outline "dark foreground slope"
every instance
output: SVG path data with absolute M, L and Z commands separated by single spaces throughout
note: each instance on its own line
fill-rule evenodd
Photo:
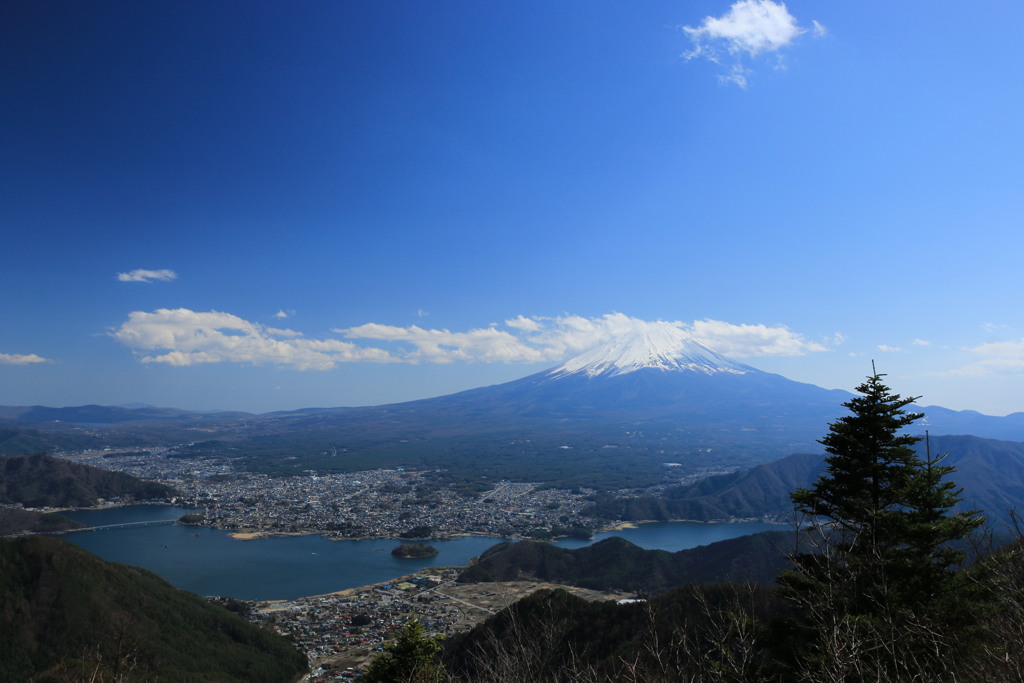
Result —
M 469 632 L 454 636 L 445 644 L 444 661 L 449 671 L 473 683 L 503 683 L 510 681 L 623 681 L 661 683 L 680 681 L 802 681 L 827 679 L 807 675 L 818 658 L 835 657 L 837 675 L 827 680 L 953 680 L 975 683 L 1020 681 L 1024 657 L 1020 644 L 1024 628 L 1024 548 L 1019 541 L 982 558 L 970 575 L 984 604 L 969 638 L 953 643 L 938 632 L 934 641 L 937 647 L 915 660 L 894 661 L 895 674 L 882 677 L 859 675 L 858 661 L 873 654 L 849 648 L 863 643 L 864 632 L 842 620 L 821 619 L 819 629 L 835 623 L 837 629 L 820 632 L 796 626 L 794 607 L 775 586 L 762 584 L 719 584 L 683 586 L 641 603 L 589 602 L 561 590 L 540 590 L 495 614 Z M 948 677 L 922 676 L 923 662 L 936 655 Z M 832 633 L 841 637 L 835 651 L 808 646 L 818 638 Z M 892 642 L 902 642 L 899 633 Z
M 765 624 L 783 614 L 787 609 L 772 586 L 722 584 L 705 586 L 685 586 L 646 602 L 619 604 L 611 601 L 589 602 L 561 590 L 541 590 L 517 602 L 470 631 L 453 637 L 446 645 L 444 655 L 445 665 L 462 679 L 485 683 L 512 681 L 643 681 L 744 680 L 717 674 L 723 670 L 716 651 L 730 647 L 756 624 Z M 719 617 L 733 613 L 738 618 L 724 625 Z M 759 658 L 761 653 L 751 652 L 752 657 Z
M 129 498 L 137 500 L 162 499 L 175 495 L 175 491 L 170 487 L 157 483 L 145 481 L 127 474 L 108 471 L 86 465 L 82 465 L 43 454 L 27 456 L 0 457 L 0 504 L 20 503 L 27 507 L 83 507 L 96 505 L 100 499 Z
M 786 551 L 793 543 L 792 532 L 772 531 L 726 540 L 674 553 L 661 550 L 646 550 L 618 537 L 612 537 L 582 548 L 570 550 L 535 541 L 507 542 L 496 545 L 484 552 L 477 562 L 460 574 L 459 581 L 468 583 L 530 579 L 603 590 L 624 590 L 647 594 L 658 594 L 688 583 L 713 583 L 725 581 L 771 583 L 786 564 Z
M 197 596 L 174 588 L 150 571 L 104 561 L 62 540 L 38 536 L 0 541 L 0 681 L 109 680 L 148 681 L 284 682 L 293 680 L 306 669 L 306 658 L 286 640 L 249 624 L 240 617 Z

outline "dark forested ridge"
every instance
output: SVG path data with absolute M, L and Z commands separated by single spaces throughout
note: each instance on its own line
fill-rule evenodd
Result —
M 112 472 L 89 466 L 75 463 L 43 454 L 29 456 L 0 457 L 0 504 L 21 504 L 27 507 L 83 507 L 96 505 L 100 499 L 127 498 L 138 500 L 163 499 L 175 495 L 175 491 L 168 486 L 142 480 L 127 474 Z
M 245 622 L 242 618 L 199 597 L 173 587 L 151 572 L 102 560 L 65 541 L 42 535 L 12 539 L 0 539 L 0 681 L 55 681 L 76 680 L 266 682 L 290 682 L 306 669 L 306 658 L 286 640 Z
M 21 532 L 38 533 L 55 533 L 84 527 L 85 525 L 56 513 L 43 513 L 8 507 L 0 507 L 0 536 L 10 535 Z
M 477 561 L 461 574 L 459 580 L 467 583 L 520 580 L 539 580 L 601 590 L 622 590 L 651 594 L 658 594 L 688 583 L 713 583 L 727 581 L 772 582 L 786 563 L 786 552 L 793 544 L 793 532 L 770 531 L 717 542 L 708 545 L 676 552 L 643 549 L 619 537 L 612 537 L 582 548 L 571 550 L 536 541 L 507 542 L 496 545 L 484 552 Z

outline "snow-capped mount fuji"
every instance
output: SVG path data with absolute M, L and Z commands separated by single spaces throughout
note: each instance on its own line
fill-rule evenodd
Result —
M 660 481 L 667 463 L 681 463 L 684 470 L 721 466 L 750 466 L 802 451 L 821 451 L 816 440 L 827 432 L 829 422 L 839 416 L 850 394 L 796 382 L 734 361 L 702 345 L 671 324 L 663 323 L 625 334 L 550 369 L 511 382 L 413 402 L 374 407 L 308 411 L 264 417 L 258 427 L 265 436 L 295 431 L 323 441 L 322 452 L 366 453 L 387 460 L 387 465 L 458 467 L 475 475 L 521 481 L 571 482 L 583 486 L 601 476 L 601 485 L 609 485 L 609 471 L 615 472 L 614 483 L 626 486 Z M 317 469 L 318 463 L 308 462 L 306 469 Z
M 665 371 L 697 372 L 707 374 L 723 373 L 742 374 L 757 371 L 753 368 L 720 355 L 698 342 L 674 325 L 662 322 L 649 325 L 645 328 L 622 335 L 605 344 L 573 358 L 547 373 L 554 377 L 575 374 L 581 374 L 591 377 L 602 375 L 619 375 L 643 369 L 655 369 Z
M 602 420 L 622 416 L 643 421 L 676 421 L 677 426 L 690 425 L 693 429 L 721 431 L 726 428 L 712 426 L 721 421 L 743 430 L 776 429 L 779 423 L 790 422 L 784 415 L 794 410 L 802 415 L 810 411 L 819 432 L 827 431 L 827 419 L 834 417 L 850 394 L 830 391 L 767 373 L 717 353 L 670 323 L 658 323 L 620 335 L 547 371 L 505 384 L 465 393 L 479 396 L 478 391 L 503 395 L 506 405 L 531 405 L 535 414 L 541 409 L 553 417 Z
M 701 345 L 667 322 L 625 334 L 552 368 L 514 381 L 413 402 L 358 408 L 315 408 L 256 416 L 202 416 L 202 435 L 210 441 L 188 445 L 188 456 L 238 458 L 237 467 L 283 473 L 349 471 L 396 467 L 442 470 L 453 480 L 491 482 L 502 479 L 576 486 L 622 488 L 662 482 L 671 462 L 675 473 L 731 466 L 752 466 L 797 453 L 821 453 L 820 438 L 827 433 L 829 423 L 847 412 L 843 405 L 853 395 L 798 382 L 742 364 Z M 961 434 L 1024 441 L 1024 414 L 999 418 L 929 407 L 924 409 L 932 435 Z M 186 430 L 198 429 L 195 416 L 168 424 L 163 443 L 181 444 Z M 117 438 L 154 443 L 159 427 L 149 419 L 137 438 L 119 423 Z M 24 427 L 52 430 L 55 423 L 19 422 Z

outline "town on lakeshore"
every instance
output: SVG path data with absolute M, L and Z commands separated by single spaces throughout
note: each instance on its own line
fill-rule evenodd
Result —
M 114 451 L 61 454 L 66 459 L 170 485 L 180 492 L 177 504 L 198 509 L 191 523 L 233 532 L 236 538 L 247 539 L 276 534 L 318 534 L 331 538 L 444 538 L 460 535 L 545 538 L 570 533 L 587 536 L 594 532 L 611 530 L 623 524 L 620 520 L 599 520 L 581 513 L 594 490 L 545 488 L 536 484 L 501 481 L 479 495 L 463 493 L 427 478 L 424 472 L 389 469 L 344 473 L 318 474 L 312 471 L 302 476 L 273 477 L 257 473 L 235 471 L 229 460 L 168 457 L 169 448 L 152 447 L 143 451 Z M 672 485 L 734 470 L 721 467 L 674 477 Z M 632 491 L 624 490 L 617 493 L 627 495 Z
M 515 537 L 560 529 L 602 530 L 631 525 L 594 519 L 579 513 L 592 491 L 543 488 L 532 483 L 499 482 L 490 490 L 471 498 L 426 480 L 423 472 L 390 469 L 348 473 L 278 477 L 232 470 L 229 462 L 166 457 L 167 448 L 151 447 L 144 451 L 106 451 L 60 454 L 63 458 L 82 464 L 102 464 L 102 468 L 168 484 L 181 493 L 174 503 L 198 509 L 184 521 L 229 531 L 239 540 L 282 534 L 318 534 L 337 539 L 388 538 L 415 535 L 440 538 L 463 534 Z M 240 612 L 251 621 L 290 637 L 308 658 L 314 681 L 348 680 L 355 677 L 411 619 L 419 620 L 428 636 L 449 636 L 469 629 L 524 596 L 544 588 L 563 588 L 587 600 L 634 600 L 635 594 L 618 591 L 602 591 L 530 581 L 491 583 L 458 583 L 459 567 L 431 567 L 413 575 L 329 594 L 274 601 L 244 601 L 231 598 L 211 598 Z

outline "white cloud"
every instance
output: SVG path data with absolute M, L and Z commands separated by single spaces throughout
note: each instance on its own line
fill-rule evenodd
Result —
M 881 344 L 876 347 L 883 352 L 902 353 L 906 352 L 904 348 L 882 344 Z
M 974 353 L 995 358 L 1024 358 L 1024 339 L 1014 341 L 986 343 L 970 349 Z
M 739 64 L 733 64 L 727 74 L 723 74 L 718 76 L 720 82 L 724 84 L 734 84 L 742 89 L 746 89 L 748 83 L 747 76 L 753 72 Z
M 124 282 L 141 282 L 164 281 L 171 281 L 178 277 L 175 271 L 167 269 L 155 270 L 136 269 L 132 271 L 117 274 L 117 280 Z
M 278 309 L 280 310 L 276 313 L 275 313 L 273 317 L 280 319 L 284 319 L 289 317 L 289 314 L 282 309 Z
M 0 353 L 0 364 L 13 365 L 23 365 L 45 363 L 53 362 L 48 359 L 39 356 L 35 354 L 12 354 Z
M 940 374 L 959 376 L 974 377 L 988 377 L 1024 373 L 1024 339 L 1014 341 L 994 342 L 982 344 L 968 350 L 982 358 L 978 361 Z
M 617 313 L 592 318 L 570 315 L 551 317 L 521 315 L 498 324 L 461 331 L 371 323 L 332 331 L 354 342 L 335 339 L 307 339 L 298 331 L 264 326 L 224 312 L 158 309 L 150 313 L 139 311 L 131 313 L 128 320 L 111 333 L 113 337 L 140 355 L 142 362 L 182 366 L 222 362 L 283 365 L 301 369 L 329 369 L 348 362 L 450 363 L 455 362 L 510 363 L 558 363 L 622 334 L 665 323 L 653 323 Z M 688 324 L 679 322 L 671 323 L 722 354 L 740 357 L 795 355 L 827 350 L 828 346 L 807 340 L 783 326 L 735 324 L 705 319 Z
M 548 359 L 541 351 L 526 344 L 512 333 L 491 327 L 474 329 L 464 332 L 452 332 L 446 329 L 425 329 L 418 326 L 400 327 L 370 323 L 359 326 L 336 331 L 352 339 L 367 339 L 392 342 L 403 342 L 412 346 L 412 350 L 401 356 L 408 362 L 449 363 L 455 361 L 505 362 L 540 362 Z
M 763 325 L 735 324 L 712 320 L 694 321 L 690 329 L 697 340 L 716 351 L 727 356 L 749 357 L 768 356 L 798 356 L 810 352 L 824 351 L 829 348 L 824 345 L 810 341 L 782 326 L 770 327 Z
M 726 67 L 726 74 L 719 76 L 720 81 L 735 84 L 742 88 L 746 88 L 748 75 L 753 72 L 744 65 L 744 60 L 752 60 L 764 54 L 771 53 L 778 57 L 781 50 L 793 44 L 799 36 L 808 30 L 798 26 L 796 18 L 790 14 L 784 3 L 767 0 L 740 0 L 732 4 L 728 12 L 719 17 L 706 17 L 698 27 L 684 26 L 683 30 L 692 42 L 693 47 L 682 56 L 687 60 L 701 58 Z M 819 37 L 826 35 L 826 28 L 818 22 L 812 20 L 812 35 Z M 782 68 L 782 63 L 777 59 L 775 68 Z
M 1024 358 L 1004 358 L 1000 359 L 988 359 L 940 373 L 934 374 L 968 377 L 984 378 L 1010 374 L 1016 374 L 1024 372 Z
M 687 26 L 684 30 L 699 48 L 707 41 L 723 41 L 731 53 L 745 52 L 751 56 L 767 51 L 776 51 L 788 45 L 803 32 L 784 4 L 766 0 L 740 0 L 732 5 L 727 13 L 721 17 L 706 17 L 700 27 L 695 28 Z
M 361 348 L 352 343 L 334 339 L 298 339 L 299 332 L 265 327 L 230 314 L 215 311 L 198 312 L 182 309 L 159 309 L 151 313 L 137 311 L 130 314 L 128 320 L 111 333 L 114 338 L 142 355 L 141 362 L 185 366 L 208 363 L 229 362 L 291 366 L 301 370 L 334 368 L 338 363 L 358 361 L 386 362 L 396 360 L 385 350 L 374 348 Z
M 926 340 L 918 338 L 916 338 L 912 341 L 912 345 L 926 347 L 931 346 L 932 342 L 930 340 Z
M 1010 326 L 1005 324 L 999 324 L 988 322 L 982 323 L 982 328 L 986 333 L 994 335 L 1004 333 L 1010 330 Z
M 523 332 L 535 332 L 540 330 L 542 326 L 538 321 L 520 315 L 513 319 L 506 320 L 505 325 L 512 328 L 517 329 Z
M 300 337 L 304 335 L 300 332 L 289 329 L 287 329 L 268 327 L 263 328 L 267 334 L 271 336 L 292 337 Z

